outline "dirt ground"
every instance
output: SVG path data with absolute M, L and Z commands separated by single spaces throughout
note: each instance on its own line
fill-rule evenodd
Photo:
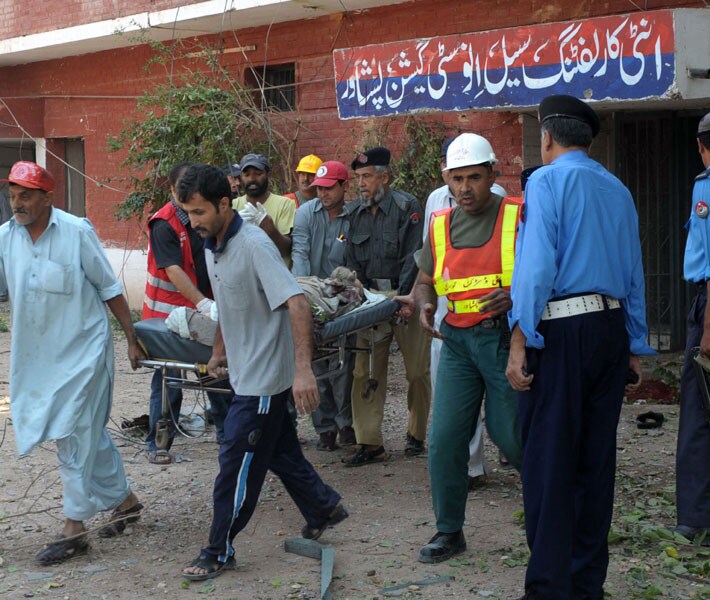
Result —
M 205 597 L 245 600 L 319 599 L 320 566 L 317 561 L 284 552 L 284 540 L 299 535 L 303 521 L 278 480 L 268 476 L 254 519 L 236 541 L 238 568 L 208 583 L 187 583 L 179 573 L 205 543 L 211 516 L 211 489 L 217 469 L 217 448 L 212 430 L 195 439 L 179 438 L 173 450 L 187 459 L 169 466 L 150 465 L 141 453 L 140 438 L 122 435 L 120 421 L 147 413 L 150 371 L 132 372 L 125 358 L 125 342 L 117 337 L 117 378 L 111 427 L 135 492 L 147 508 L 141 520 L 116 539 L 105 540 L 92 533 L 90 553 L 53 568 L 40 568 L 32 559 L 41 546 L 61 529 L 61 491 L 52 442 L 35 449 L 31 455 L 18 460 L 8 404 L 10 332 L 0 334 L 0 595 L 9 598 L 194 598 Z M 344 469 L 340 463 L 344 450 L 327 453 L 315 451 L 315 435 L 308 418 L 299 419 L 299 435 L 305 440 L 304 451 L 326 481 L 340 491 L 352 516 L 320 539 L 335 548 L 333 599 L 367 600 L 388 597 L 432 599 L 455 598 L 515 599 L 521 595 L 527 552 L 522 524 L 521 488 L 516 471 L 500 468 L 497 452 L 487 443 L 488 474 L 485 486 L 469 495 L 465 530 L 468 552 L 440 565 L 422 565 L 415 560 L 419 549 L 434 532 L 425 457 L 405 458 L 403 451 L 406 422 L 406 387 L 399 354 L 393 353 L 385 429 L 386 446 L 390 456 L 386 462 L 357 469 Z M 710 554 L 667 537 L 664 527 L 674 525 L 673 491 L 677 406 L 625 405 L 619 428 L 617 497 L 607 593 L 614 598 L 709 598 Z M 636 428 L 636 414 L 651 409 L 665 413 L 666 421 L 662 429 L 642 431 Z M 106 517 L 101 514 L 88 524 L 96 529 Z M 8 304 L 0 304 L 0 316 L 8 320 Z M 184 410 L 199 399 L 186 394 Z

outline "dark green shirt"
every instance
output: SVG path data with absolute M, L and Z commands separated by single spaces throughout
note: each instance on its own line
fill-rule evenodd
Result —
M 453 210 L 450 218 L 451 240 L 453 248 L 475 248 L 483 246 L 491 239 L 502 200 L 500 196 L 492 194 L 493 202 L 483 213 L 476 215 L 470 215 L 457 206 Z M 429 276 L 433 276 L 434 266 L 433 254 L 430 237 L 428 233 L 418 258 L 418 266 L 420 270 Z

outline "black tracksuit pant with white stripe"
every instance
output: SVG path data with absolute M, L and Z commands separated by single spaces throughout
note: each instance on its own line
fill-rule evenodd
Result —
M 290 393 L 289 389 L 274 396 L 233 396 L 225 422 L 225 442 L 221 445 L 219 456 L 220 470 L 215 482 L 213 497 L 214 511 L 208 546 L 202 550 L 223 562 L 235 554 L 231 541 L 247 524 L 255 509 L 267 470 L 271 470 L 281 479 L 286 489 L 310 527 L 319 528 L 326 522 L 340 499 L 339 495 L 323 481 L 303 455 L 292 420 L 288 415 L 287 404 Z

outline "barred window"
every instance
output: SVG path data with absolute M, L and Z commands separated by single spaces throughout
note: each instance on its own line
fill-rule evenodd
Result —
M 281 111 L 293 111 L 296 107 L 295 64 L 291 63 L 248 70 L 245 74 L 245 82 L 256 89 L 256 103 L 263 108 Z M 261 94 L 261 88 L 263 88 L 263 98 Z

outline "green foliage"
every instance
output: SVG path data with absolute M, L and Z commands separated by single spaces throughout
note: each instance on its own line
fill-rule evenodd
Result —
M 271 124 L 272 114 L 257 107 L 253 90 L 246 87 L 220 66 L 218 52 L 203 48 L 201 52 L 190 54 L 192 65 L 201 58 L 203 62 L 196 70 L 184 70 L 170 77 L 167 83 L 160 83 L 146 90 L 138 102 L 136 119 L 127 123 L 117 136 L 109 138 L 107 145 L 110 152 L 125 152 L 125 157 L 119 168 L 129 174 L 121 180 L 132 191 L 116 209 L 118 219 L 142 218 L 169 201 L 168 173 L 175 164 L 186 161 L 199 162 L 221 166 L 229 162 L 236 162 L 246 152 L 259 152 L 268 156 L 276 168 L 271 179 L 291 178 L 290 169 L 281 172 L 277 166 L 288 163 L 283 158 L 290 155 L 295 140 L 289 135 L 281 135 Z M 177 54 L 186 50 L 176 42 L 171 47 L 152 44 L 154 52 L 146 68 L 155 68 L 156 64 L 164 66 L 167 72 L 172 73 Z
M 710 574 L 710 549 L 694 544 L 663 526 L 658 522 L 675 522 L 675 501 L 672 488 L 650 488 L 645 480 L 629 476 L 621 472 L 617 478 L 617 496 L 619 500 L 613 525 L 609 535 L 609 542 L 613 549 L 612 560 L 626 564 L 625 578 L 636 599 L 650 600 L 665 596 L 661 577 L 671 581 L 682 578 L 697 582 L 705 582 Z
M 115 318 L 113 314 L 109 312 L 109 319 L 112 332 L 115 338 L 121 339 L 125 338 L 125 335 L 119 321 Z M 141 320 L 141 310 L 136 309 L 132 309 L 130 312 L 132 322 L 135 323 Z
M 0 333 L 5 333 L 9 331 L 9 327 L 8 322 L 4 317 L 0 316 Z
M 664 363 L 659 363 L 653 371 L 653 376 L 674 388 L 679 389 L 680 383 L 680 376 L 683 364 L 682 361 L 668 361 Z
M 419 117 L 408 117 L 404 126 L 404 132 L 408 141 L 404 151 L 392 164 L 395 175 L 393 183 L 393 187 L 409 192 L 416 197 L 423 203 L 431 192 L 442 184 L 439 154 L 445 131 L 440 122 L 425 121 Z

